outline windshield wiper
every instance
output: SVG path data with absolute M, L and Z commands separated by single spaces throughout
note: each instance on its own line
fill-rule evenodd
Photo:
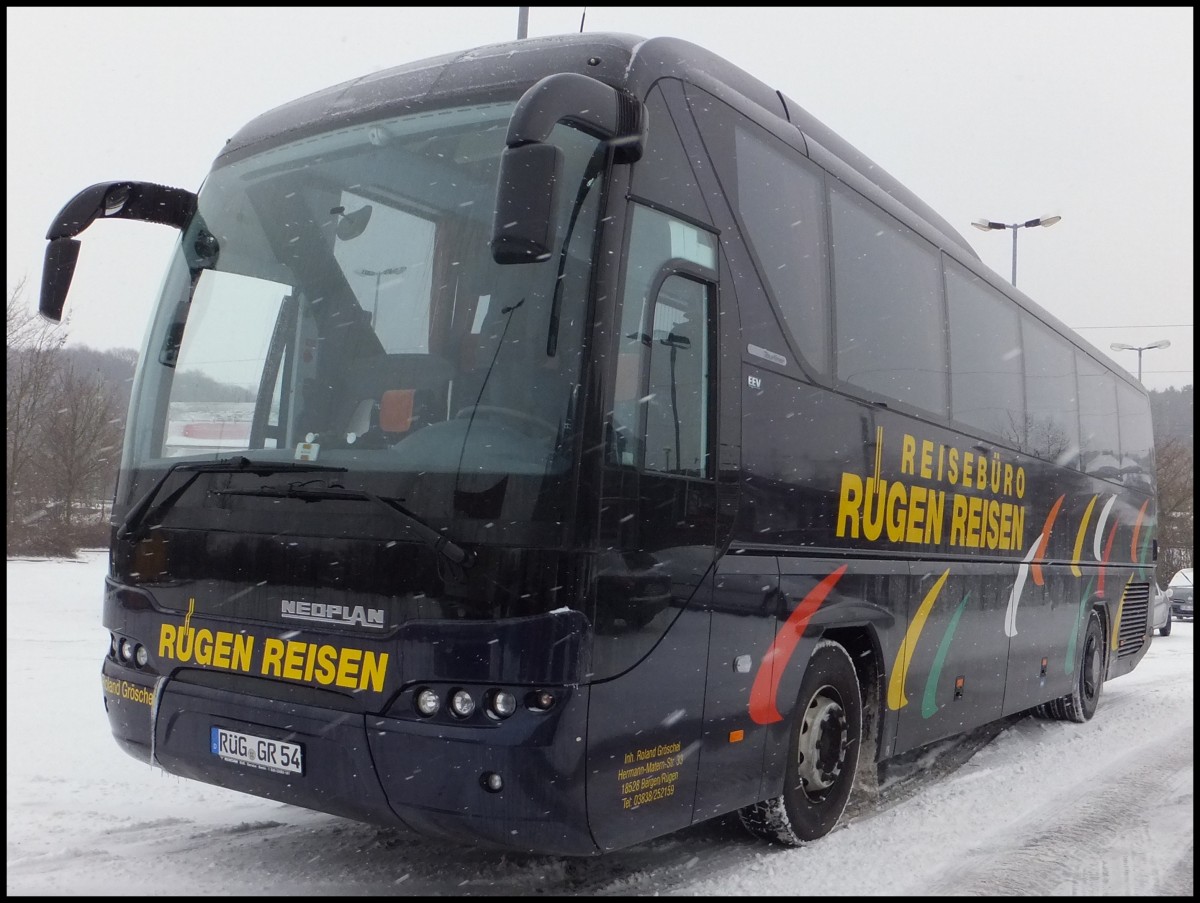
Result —
M 288 498 L 306 501 L 338 500 L 351 501 L 368 501 L 385 510 L 391 515 L 400 519 L 417 535 L 419 539 L 452 564 L 464 568 L 470 567 L 474 561 L 474 555 L 435 529 L 419 516 L 407 508 L 397 499 L 379 496 L 369 492 L 338 487 L 309 488 L 295 485 L 282 487 L 271 486 L 248 489 L 230 489 L 214 490 L 214 494 L 274 498 Z
M 200 462 L 180 462 L 171 466 L 146 494 L 128 512 L 116 534 L 116 539 L 123 540 L 140 534 L 142 526 L 151 520 L 151 514 L 158 515 L 169 509 L 177 502 L 200 475 L 218 473 L 248 473 L 263 476 L 286 472 L 346 472 L 347 468 L 306 462 L 276 461 L 253 461 L 243 456 L 235 456 L 231 458 Z M 192 475 L 157 505 L 153 504 L 158 495 L 171 476 L 178 472 L 188 472 Z

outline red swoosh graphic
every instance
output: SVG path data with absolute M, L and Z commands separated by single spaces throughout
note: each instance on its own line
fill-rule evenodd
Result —
M 1065 498 L 1065 494 L 1057 499 L 1047 517 L 1042 533 L 1042 539 L 1036 553 L 1034 563 L 1029 567 L 1034 583 L 1039 586 L 1044 586 L 1044 579 L 1040 565 L 1036 562 L 1044 558 L 1045 552 L 1048 545 L 1051 530 Z
M 1116 535 L 1118 524 L 1114 523 L 1108 537 L 1102 559 L 1101 564 L 1097 587 L 1097 592 L 1099 596 L 1103 597 L 1107 562 L 1110 560 L 1112 549 Z
M 787 619 L 761 661 L 751 691 L 749 705 L 749 714 L 754 723 L 763 725 L 781 721 L 783 717 L 778 710 L 776 702 L 779 681 L 810 619 L 848 568 L 843 565 L 820 581 L 807 595 Z
M 1140 531 L 1141 526 L 1150 500 L 1148 499 L 1143 504 L 1139 512 L 1133 528 L 1130 550 L 1130 560 L 1134 561 L 1138 561 L 1138 555 L 1137 548 Z

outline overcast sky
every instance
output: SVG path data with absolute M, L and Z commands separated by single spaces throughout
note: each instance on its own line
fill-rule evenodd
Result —
M 1193 7 L 1085 8 L 531 7 L 528 35 L 609 31 L 685 38 L 713 50 L 782 91 L 911 188 L 961 231 L 987 264 L 1006 279 L 1012 275 L 1012 230 L 977 232 L 969 223 L 981 218 L 1010 224 L 1057 213 L 1059 224 L 1017 232 L 1017 285 L 1105 352 L 1114 341 L 1138 346 L 1169 338 L 1172 347 L 1143 352 L 1143 380 L 1152 390 L 1193 384 Z M 72 195 L 95 182 L 130 178 L 196 189 L 227 138 L 254 116 L 291 99 L 389 66 L 516 37 L 518 7 L 110 8 L 9 7 L 7 17 L 7 289 L 25 277 L 30 304 L 38 294 L 47 226 Z M 175 233 L 166 227 L 118 221 L 89 228 L 67 308 L 69 342 L 103 348 L 139 346 Z M 1107 352 L 1136 374 L 1136 352 Z

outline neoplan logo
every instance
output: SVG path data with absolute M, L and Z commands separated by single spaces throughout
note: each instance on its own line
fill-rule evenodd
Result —
M 281 615 L 285 618 L 331 624 L 341 626 L 350 625 L 383 629 L 385 625 L 385 613 L 382 609 L 366 608 L 360 605 L 350 606 L 336 604 L 316 603 L 283 599 L 281 603 Z

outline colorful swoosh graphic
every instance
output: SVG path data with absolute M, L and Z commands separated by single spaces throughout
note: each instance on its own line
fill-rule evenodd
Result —
M 926 684 L 925 691 L 923 696 L 921 713 L 924 718 L 928 718 L 937 712 L 936 691 L 953 636 L 959 621 L 969 599 L 969 592 L 959 604 L 951 618 L 937 650 Z
M 1030 563 L 1041 544 L 1041 536 L 1038 540 L 1033 544 L 1018 568 L 1016 579 L 1012 588 L 1006 609 L 1004 629 L 1005 635 L 1011 638 L 1017 635 L 1015 622 L 1016 614 L 1025 583 L 1031 568 Z
M 908 700 L 904 691 L 904 686 L 916 643 L 923 629 L 931 609 L 947 579 L 949 572 L 948 568 L 935 582 L 926 595 L 909 625 L 897 655 L 889 681 L 887 693 L 887 703 L 890 709 L 896 710 L 908 704 Z
M 783 719 L 777 708 L 777 696 L 779 681 L 809 621 L 848 568 L 845 564 L 821 580 L 805 597 L 787 619 L 761 661 L 751 691 L 749 705 L 749 715 L 754 723 L 763 725 L 777 722 Z

